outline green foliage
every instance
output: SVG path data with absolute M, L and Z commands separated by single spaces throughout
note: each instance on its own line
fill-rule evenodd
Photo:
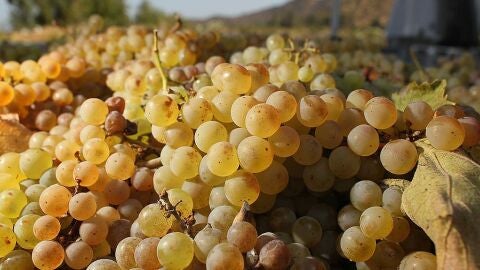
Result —
M 154 26 L 159 24 L 159 22 L 163 21 L 168 18 L 166 14 L 162 11 L 158 9 L 151 5 L 150 1 L 146 0 L 143 0 L 141 4 L 139 6 L 136 14 L 134 19 L 136 23 L 150 25 Z
M 408 104 L 415 101 L 424 101 L 428 103 L 434 110 L 439 107 L 446 104 L 452 104 L 452 102 L 448 101 L 445 93 L 447 84 L 446 80 L 437 81 L 431 83 L 427 82 L 420 83 L 414 82 L 410 83 L 406 88 L 398 93 L 393 93 L 392 98 L 395 104 L 398 109 L 403 111 Z
M 67 25 L 81 22 L 91 15 L 97 14 L 103 17 L 106 25 L 126 25 L 129 21 L 126 11 L 126 6 L 123 0 L 71 0 L 67 1 L 63 0 L 8 0 L 8 3 L 13 7 L 10 16 L 11 23 L 14 28 L 25 27 L 31 27 L 37 25 L 46 25 L 54 23 L 62 25 Z

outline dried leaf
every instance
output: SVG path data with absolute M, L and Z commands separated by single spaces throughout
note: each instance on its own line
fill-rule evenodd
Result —
M 458 269 L 467 270 L 480 269 L 480 228 L 477 221 L 480 216 L 480 165 L 463 155 L 458 153 L 434 149 L 426 140 L 418 140 L 416 144 L 420 152 L 417 169 L 410 185 L 405 189 L 402 199 L 402 207 L 408 216 L 425 231 L 435 244 L 437 259 L 437 269 Z
M 20 123 L 14 120 L 6 120 L 0 119 L 0 154 L 7 152 L 20 152 L 25 151 L 28 147 L 28 141 L 32 132 Z
M 410 181 L 403 179 L 385 179 L 381 181 L 381 186 L 385 188 L 391 187 L 395 187 L 403 191 L 409 186 L 410 182 Z
M 453 104 L 452 102 L 448 101 L 445 93 L 447 84 L 446 80 L 437 81 L 431 83 L 425 82 L 419 84 L 415 82 L 410 83 L 405 89 L 397 93 L 392 93 L 392 98 L 396 106 L 399 110 L 403 111 L 409 103 L 416 101 L 424 101 L 428 103 L 434 110 L 439 107 L 446 104 Z

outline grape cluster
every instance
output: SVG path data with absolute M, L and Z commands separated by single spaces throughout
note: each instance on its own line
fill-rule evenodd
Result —
M 217 37 L 210 34 L 200 35 L 187 29 L 152 34 L 140 25 L 125 29 L 110 26 L 105 33 L 84 37 L 60 47 L 36 61 L 7 62 L 0 65 L 0 109 L 20 113 L 22 123 L 33 119 L 33 132 L 27 150 L 21 153 L 8 152 L 0 156 L 0 269 L 138 269 L 341 269 L 353 261 L 359 269 L 436 269 L 436 261 L 431 241 L 401 210 L 402 188 L 384 186 L 382 180 L 392 177 L 410 179 L 419 155 L 414 142 L 425 137 L 436 149 L 448 151 L 477 146 L 480 139 L 480 122 L 455 104 L 434 108 L 424 101 L 413 101 L 401 112 L 391 100 L 364 89 L 355 89 L 346 95 L 336 87 L 337 81 L 331 73 L 342 66 L 342 59 L 308 46 L 297 48 L 278 34 L 269 35 L 264 47 L 251 46 L 226 58 L 218 55 L 201 56 L 202 51 L 213 46 Z M 355 73 L 344 76 L 355 79 Z

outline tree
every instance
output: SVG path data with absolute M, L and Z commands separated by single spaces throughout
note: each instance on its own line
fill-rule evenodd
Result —
M 149 25 L 158 25 L 159 22 L 167 18 L 167 15 L 162 11 L 156 8 L 151 5 L 150 1 L 146 0 L 143 0 L 141 4 L 140 4 L 138 8 L 134 19 L 136 23 L 139 23 Z

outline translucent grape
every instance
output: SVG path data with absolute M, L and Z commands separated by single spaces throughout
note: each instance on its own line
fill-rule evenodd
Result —
M 108 146 L 104 140 L 97 138 L 92 138 L 85 142 L 82 148 L 82 152 L 84 159 L 94 164 L 100 164 L 102 163 L 109 157 L 110 151 Z
M 155 237 L 149 237 L 151 238 L 146 238 L 142 240 L 138 244 L 135 249 L 134 256 L 135 261 L 137 266 L 144 269 L 157 269 L 161 267 L 161 265 L 157 257 L 156 250 L 160 239 Z
M 108 226 L 106 222 L 101 218 L 95 216 L 91 218 L 82 222 L 79 229 L 79 235 L 81 239 L 88 244 L 92 246 L 97 245 L 103 242 L 106 238 L 108 234 Z
M 171 172 L 170 167 L 166 166 L 162 166 L 157 169 L 154 174 L 153 179 L 154 188 L 157 193 L 160 194 L 165 190 L 166 190 L 177 187 L 181 187 L 184 181 L 185 180 L 177 176 Z
M 183 233 L 177 232 L 172 232 L 162 237 L 158 244 L 157 251 L 157 255 L 160 262 L 164 267 L 172 269 L 184 269 L 190 264 L 193 259 L 194 255 L 194 241 L 187 235 Z
M 406 140 L 402 139 L 398 139 L 389 142 L 383 147 L 380 153 L 380 160 L 384 168 L 388 171 L 395 174 L 403 174 L 407 173 L 413 169 L 417 163 L 418 155 L 416 148 L 414 144 Z
M 80 149 L 80 146 L 75 142 L 71 140 L 64 140 L 56 145 L 55 148 L 55 156 L 58 160 L 63 161 L 71 160 L 75 160 L 77 159 L 75 155 L 77 154 Z M 107 145 L 107 149 L 108 151 L 108 147 Z
M 442 150 L 450 151 L 454 150 L 463 144 L 465 137 L 465 129 L 461 123 L 457 119 L 447 116 L 439 116 L 432 119 L 428 124 L 426 128 L 426 137 L 435 148 Z
M 3 257 L 1 262 L 0 265 L 0 269 L 5 270 L 14 269 L 31 270 L 35 269 L 31 258 L 31 254 L 29 252 L 22 250 L 13 250 L 4 257 L 0 255 L 0 257 Z
M 465 133 L 465 137 L 463 142 L 463 146 L 466 147 L 470 147 L 476 145 L 480 140 L 480 123 L 476 118 L 470 117 L 464 117 L 457 120 L 461 123 L 460 124 L 464 127 Z
M 374 97 L 373 93 L 367 90 L 363 89 L 358 89 L 349 93 L 346 100 L 346 108 L 356 108 L 362 111 L 364 110 L 368 101 Z
M 126 154 L 122 153 L 114 153 L 110 155 L 106 161 L 105 166 L 106 172 L 109 177 L 116 180 L 125 180 L 129 178 L 134 174 L 135 170 L 135 166 L 134 161 L 131 157 Z
M 59 243 L 55 241 L 42 241 L 36 245 L 32 252 L 32 259 L 33 263 L 37 268 L 42 269 L 55 269 L 60 266 L 63 262 L 65 254 L 63 247 Z
M 75 166 L 75 167 L 73 171 L 73 177 L 76 183 L 77 183 L 82 186 L 88 186 L 92 185 L 98 180 L 99 172 L 99 171 L 96 165 L 88 161 L 84 161 L 79 163 Z
M 239 127 L 245 127 L 245 121 L 247 114 L 251 108 L 260 103 L 254 97 L 250 96 L 239 96 L 233 103 L 231 107 L 231 117 L 234 123 Z
M 78 193 L 72 197 L 69 203 L 69 212 L 71 216 L 77 220 L 85 220 L 91 218 L 96 212 L 97 208 L 95 198 L 89 193 Z
M 349 147 L 345 146 L 341 146 L 334 149 L 331 153 L 329 159 L 329 165 L 330 169 L 335 176 L 342 179 L 347 179 L 355 176 L 358 172 L 360 168 L 361 162 L 360 157 L 351 151 Z
M 227 198 L 233 205 L 241 206 L 245 200 L 247 203 L 252 204 L 258 198 L 260 191 L 260 187 L 255 175 L 249 172 L 242 170 L 240 170 L 235 173 L 227 178 L 224 185 L 225 189 L 225 194 Z
M 100 259 L 91 263 L 87 268 L 87 270 L 121 270 L 120 266 L 114 261 L 109 259 Z
M 188 100 L 182 107 L 182 114 L 183 120 L 190 128 L 194 129 L 198 128 L 201 124 L 213 119 L 213 114 L 212 107 L 209 101 L 200 97 L 196 97 Z
M 260 172 L 268 168 L 272 162 L 274 154 L 271 144 L 267 141 L 259 137 L 255 136 L 250 136 L 241 141 L 237 149 L 238 158 L 242 168 L 249 172 L 256 173 Z
M 364 235 L 358 226 L 354 226 L 347 229 L 342 235 L 340 241 L 340 246 L 341 250 L 346 257 L 350 260 L 357 262 L 367 261 L 369 259 L 373 256 L 376 246 L 375 240 Z
M 337 220 L 339 227 L 344 231 L 351 227 L 355 226 L 359 226 L 360 222 L 360 217 L 362 212 L 357 209 L 356 209 L 353 205 L 349 204 L 340 209 L 338 213 Z
M 158 204 L 149 204 L 143 208 L 139 215 L 137 220 L 140 226 L 142 232 L 148 237 L 161 237 L 165 235 L 171 227 L 173 222 L 173 217 L 166 217 L 166 213 L 165 210 L 161 209 Z
M 14 98 L 15 94 L 13 87 L 11 87 L 8 83 L 1 81 L 0 84 L 0 106 L 5 106 L 12 102 Z
M 279 240 L 272 240 L 265 244 L 261 249 L 259 255 L 259 260 L 258 264 L 262 266 L 263 268 L 267 270 L 282 269 L 286 269 L 290 265 L 291 261 L 291 257 L 290 252 L 287 246 L 283 241 Z
M 20 168 L 26 177 L 34 179 L 39 179 L 43 172 L 48 169 L 52 167 L 52 158 L 50 154 L 40 149 L 29 149 L 24 152 L 20 154 L 19 164 Z
M 261 192 L 266 194 L 273 195 L 277 194 L 284 190 L 288 184 L 289 179 L 289 175 L 287 169 L 280 163 L 274 160 L 268 168 L 262 172 L 255 174 L 259 184 Z
M 188 193 L 184 191 L 179 188 L 175 188 L 167 191 L 168 196 L 169 200 L 172 204 L 177 206 L 176 208 L 179 213 L 180 213 L 182 217 L 187 218 L 192 215 L 193 203 L 192 199 Z
M 72 187 L 76 185 L 78 183 L 74 180 L 73 173 L 73 172 L 78 163 L 78 161 L 74 160 L 66 160 L 59 164 L 55 172 L 58 183 L 59 183 L 64 186 L 68 187 Z
M 405 255 L 405 252 L 401 246 L 397 243 L 392 242 L 388 241 L 380 241 L 377 245 L 373 257 L 369 260 L 379 267 L 386 268 L 397 268 L 399 265 L 402 259 Z
M 138 266 L 137 265 L 134 257 L 136 248 L 142 240 L 142 239 L 135 237 L 129 237 L 122 239 L 118 244 L 115 251 L 115 255 L 116 261 L 119 266 L 124 269 L 131 269 Z
M 12 229 L 7 226 L 4 224 L 0 224 L 0 238 L 2 241 L 2 245 L 0 245 L 0 258 L 4 257 L 15 248 L 16 242 L 16 237 Z
M 316 245 L 321 239 L 322 235 L 322 227 L 320 223 L 315 219 L 311 217 L 307 216 L 303 216 L 296 220 L 292 228 L 292 235 L 295 242 L 300 243 L 308 247 L 312 247 Z
M 262 86 L 255 90 L 253 94 L 252 95 L 254 98 L 261 102 L 266 102 L 269 96 L 274 92 L 279 91 L 279 88 L 276 86 L 272 84 L 267 84 L 263 86 Z
M 219 121 L 225 123 L 229 123 L 233 122 L 233 120 L 231 116 L 231 109 L 233 104 L 238 97 L 238 95 L 228 91 L 222 91 L 217 95 L 213 98 L 211 102 L 213 111 L 214 118 Z
M 66 247 L 65 252 L 65 263 L 73 269 L 83 269 L 87 267 L 91 262 L 93 258 L 93 250 L 89 245 L 82 241 L 78 241 L 73 243 Z
M 23 192 L 19 190 L 13 189 L 4 189 L 0 194 L 0 215 L 9 218 L 18 218 L 23 208 L 27 203 L 27 198 Z
M 105 139 L 105 131 L 100 127 L 93 125 L 88 125 L 84 127 L 83 127 L 80 132 L 80 140 L 82 143 L 86 143 L 89 140 L 94 138 Z
M 39 217 L 34 223 L 33 228 L 33 233 L 36 238 L 40 240 L 51 240 L 58 236 L 59 231 L 60 233 L 61 225 L 58 219 L 54 217 L 49 215 Z
M 419 251 L 411 253 L 403 258 L 398 269 L 401 270 L 413 269 L 432 270 L 437 269 L 436 256 L 428 252 L 420 251 Z
M 273 149 L 275 155 L 281 157 L 288 157 L 294 155 L 299 149 L 301 142 L 300 137 L 296 130 L 288 126 L 281 126 L 272 136 L 268 138 L 268 142 L 269 141 Z
M 82 120 L 86 123 L 92 125 L 100 125 L 104 122 L 109 111 L 107 106 L 104 101 L 95 98 L 91 98 L 84 101 L 80 107 L 79 114 Z
M 212 145 L 218 142 L 222 141 L 226 141 L 228 137 L 228 133 L 224 125 L 216 121 L 209 121 L 200 125 L 196 131 L 194 136 L 195 144 L 201 151 L 206 153 Z
M 208 223 L 214 228 L 221 230 L 224 235 L 226 236 L 227 231 L 233 222 L 234 219 L 238 212 L 236 209 L 231 206 L 227 206 L 225 205 L 223 206 L 219 206 L 213 209 L 208 216 Z
M 269 95 L 266 101 L 266 103 L 274 107 L 279 112 L 280 120 L 283 123 L 288 121 L 295 116 L 297 108 L 297 102 L 294 96 L 289 93 L 285 91 L 277 91 Z
M 414 130 L 421 130 L 425 129 L 428 124 L 433 117 L 434 112 L 430 105 L 423 101 L 415 101 L 417 102 L 412 102 L 408 104 L 404 111 L 403 116 L 409 127 Z
M 297 151 L 293 156 L 296 162 L 302 165 L 312 165 L 318 161 L 319 161 L 322 155 L 323 151 L 322 147 L 319 142 L 313 136 L 309 135 L 300 135 L 300 145 Z
M 107 183 L 103 192 L 105 196 L 105 198 L 109 204 L 118 205 L 125 201 L 130 197 L 131 189 L 127 181 L 118 181 L 114 180 Z
M 192 178 L 198 175 L 199 167 L 202 158 L 199 152 L 192 147 L 187 146 L 183 146 L 176 149 L 172 155 L 169 166 L 173 174 L 183 179 L 187 179 Z
M 341 132 L 341 128 L 337 122 L 331 120 L 327 120 L 321 125 L 315 128 L 315 137 L 323 147 L 329 149 L 333 149 L 340 145 L 343 139 L 343 136 Z
M 369 156 L 373 154 L 377 151 L 380 142 L 379 140 L 379 136 L 376 129 L 369 125 L 363 124 L 357 126 L 350 131 L 347 138 L 347 142 L 350 149 L 356 154 L 360 156 Z
M 322 157 L 319 161 L 311 165 L 306 165 L 303 174 L 303 180 L 308 190 L 316 192 L 322 192 L 327 191 L 332 188 L 335 183 L 336 177 L 332 172 L 329 167 L 327 158 Z
M 227 269 L 232 270 L 244 270 L 244 261 L 241 253 L 238 248 L 234 245 L 229 243 L 220 243 L 213 247 L 210 251 L 206 260 L 206 266 L 208 269 L 215 270 Z
M 170 125 L 177 121 L 177 118 L 179 114 L 179 109 L 177 103 L 170 97 L 166 95 L 156 95 L 150 98 L 145 107 L 145 116 L 148 120 L 148 121 L 154 125 L 163 127 Z
M 383 97 L 374 97 L 367 102 L 365 106 L 364 113 L 365 118 L 368 124 L 372 126 L 377 129 L 385 129 L 390 127 L 394 125 L 397 119 L 397 111 L 395 106 L 393 102 L 387 98 Z
M 363 233 L 368 237 L 375 239 L 382 239 L 386 237 L 391 231 L 393 227 L 393 220 L 391 215 L 388 211 L 381 207 L 377 206 L 373 206 L 364 210 L 360 218 L 360 227 Z
M 242 221 L 232 224 L 227 233 L 227 238 L 228 242 L 233 244 L 238 247 L 239 251 L 243 253 L 253 249 L 256 243 L 257 239 L 257 232 L 255 228 L 251 223 L 245 221 Z
M 213 85 L 219 89 L 223 91 L 228 91 L 235 94 L 242 94 L 246 93 L 250 90 L 252 79 L 249 72 L 243 66 L 236 64 L 221 63 L 216 66 L 211 73 L 211 77 Z
M 300 122 L 304 125 L 308 127 L 317 127 L 321 125 L 327 119 L 328 113 L 328 107 L 324 100 L 320 97 L 316 95 L 308 95 L 300 99 L 298 106 L 297 113 L 297 117 Z
M 376 206 L 380 206 L 382 202 L 382 192 L 379 186 L 375 183 L 371 181 L 367 180 L 363 180 L 354 184 L 350 191 L 350 200 L 352 205 L 358 210 L 363 211 L 371 207 Z
M 182 122 L 176 122 L 169 126 L 164 129 L 163 133 L 164 139 L 166 144 L 173 148 L 178 148 L 182 146 L 190 146 L 193 141 L 193 132 L 191 128 L 186 124 Z
M 405 218 L 404 217 L 392 216 L 393 220 L 393 226 L 392 230 L 388 236 L 385 239 L 390 241 L 397 242 L 397 243 L 402 242 L 409 236 L 410 232 L 410 225 L 409 221 Z

